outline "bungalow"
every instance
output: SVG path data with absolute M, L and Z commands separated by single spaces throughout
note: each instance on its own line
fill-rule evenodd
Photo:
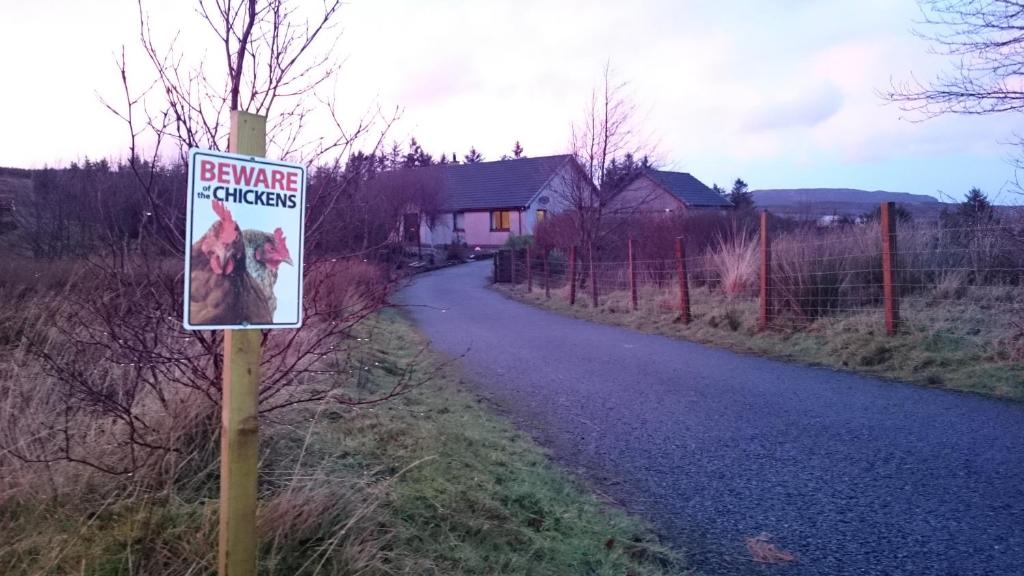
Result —
M 429 170 L 436 176 L 440 190 L 440 211 L 431 218 L 414 211 L 406 214 L 403 224 L 403 235 L 406 242 L 429 246 L 464 243 L 472 247 L 492 248 L 504 245 L 510 236 L 532 234 L 537 223 L 548 215 L 565 209 L 568 188 L 587 178 L 582 169 L 570 154 L 463 164 L 438 165 L 418 170 Z M 660 213 L 695 209 L 727 209 L 733 205 L 688 173 L 647 170 L 634 179 L 615 200 L 630 212 Z
M 475 163 L 440 165 L 428 169 L 438 171 L 441 190 L 441 213 L 429 220 L 416 214 L 407 215 L 405 229 L 407 238 L 414 239 L 425 245 L 464 243 L 472 247 L 495 247 L 503 245 L 511 235 L 531 235 L 536 224 L 549 214 L 559 211 L 565 206 L 563 191 L 568 184 L 574 171 L 583 172 L 570 154 Z
M 675 212 L 693 209 L 729 209 L 733 205 L 725 198 L 715 192 L 689 173 L 662 171 L 650 169 L 643 172 L 627 186 L 623 192 L 617 197 L 617 201 L 627 205 L 640 207 L 641 212 Z

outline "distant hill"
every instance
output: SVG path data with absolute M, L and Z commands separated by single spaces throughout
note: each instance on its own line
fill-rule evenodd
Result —
M 931 196 L 901 192 L 893 192 L 878 190 L 872 191 L 844 188 L 802 188 L 798 189 L 766 189 L 753 191 L 756 203 L 761 206 L 786 205 L 814 202 L 868 203 L 873 204 L 888 201 L 903 203 L 934 204 L 940 204 L 939 200 Z
M 932 196 L 902 192 L 894 192 L 878 190 L 872 191 L 844 188 L 800 188 L 798 189 L 768 189 L 752 191 L 756 205 L 779 213 L 797 217 L 814 218 L 834 214 L 848 216 L 856 216 L 872 210 L 882 202 L 890 201 L 897 202 L 916 216 L 927 217 L 936 217 L 946 205 Z

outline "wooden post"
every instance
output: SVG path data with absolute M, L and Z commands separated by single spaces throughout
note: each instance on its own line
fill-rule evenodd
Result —
M 526 250 L 526 262 L 527 284 L 527 289 L 528 293 L 532 293 L 532 247 L 529 245 L 527 245 Z
M 588 248 L 588 256 L 590 272 L 591 293 L 592 299 L 592 305 L 595 310 L 598 306 L 598 288 L 596 280 L 596 271 L 594 266 L 593 251 L 593 245 L 591 244 Z
M 880 211 L 882 251 L 883 290 L 885 321 L 887 335 L 892 336 L 897 333 L 899 324 L 899 296 L 896 288 L 894 275 L 896 264 L 896 215 L 894 202 L 882 202 Z
M 262 334 L 260 330 L 224 330 L 224 363 L 222 383 L 222 415 L 218 574 L 222 576 L 255 576 L 257 567 L 257 542 L 256 519 L 258 471 L 258 391 L 261 378 L 261 342 Z M 232 111 L 228 151 L 262 158 L 266 153 L 266 118 L 241 111 Z
M 685 325 L 689 324 L 692 318 L 688 286 L 688 277 L 686 265 L 685 246 L 683 237 L 677 237 L 675 249 L 680 295 L 680 316 L 681 322 Z
M 544 254 L 544 269 L 545 297 L 550 299 L 550 269 L 549 265 L 550 255 L 550 251 L 545 249 Z
M 634 251 L 634 243 L 633 238 L 631 235 L 628 239 L 628 255 L 629 277 L 631 296 L 632 311 L 638 311 L 638 305 L 636 267 Z
M 763 210 L 760 216 L 760 236 L 761 258 L 760 283 L 760 329 L 766 329 L 772 321 L 773 317 L 771 269 L 771 246 L 769 232 L 769 211 Z
M 576 270 L 577 250 L 576 246 L 571 246 L 569 254 L 569 301 L 571 306 L 575 304 L 576 294 Z

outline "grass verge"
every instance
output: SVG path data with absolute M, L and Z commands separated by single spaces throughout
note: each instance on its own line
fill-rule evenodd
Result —
M 261 575 L 313 574 L 648 575 L 681 573 L 678 557 L 660 545 L 644 524 L 594 496 L 581 484 L 551 464 L 543 450 L 501 418 L 488 411 L 475 396 L 462 387 L 458 371 L 425 348 L 424 340 L 396 313 L 385 311 L 362 327 L 353 351 L 359 360 L 353 376 L 355 393 L 368 395 L 389 389 L 401 378 L 428 379 L 410 393 L 384 403 L 357 407 L 328 404 L 298 408 L 285 417 L 263 422 L 259 524 L 261 539 Z M 0 494 L 0 574 L 212 574 L 216 565 L 216 471 L 209 470 L 172 486 L 136 486 L 122 481 L 118 490 L 84 487 L 75 498 L 56 497 L 18 498 Z
M 702 288 L 691 291 L 693 321 L 687 326 L 679 321 L 677 292 L 651 290 L 640 295 L 638 310 L 632 312 L 627 291 L 602 296 L 596 308 L 591 305 L 588 294 L 578 295 L 576 306 L 570 306 L 563 290 L 553 291 L 549 300 L 540 289 L 528 294 L 522 286 L 494 285 L 496 290 L 519 301 L 578 318 L 697 342 L 763 356 L 842 369 L 929 386 L 1024 401 L 1024 332 L 1000 308 L 999 302 L 986 298 L 955 304 L 930 302 L 925 298 L 908 298 L 901 301 L 903 325 L 897 337 L 886 336 L 879 311 L 874 310 L 820 318 L 808 324 L 788 325 L 783 321 L 769 331 L 757 329 L 757 301 L 745 298 L 730 299 Z

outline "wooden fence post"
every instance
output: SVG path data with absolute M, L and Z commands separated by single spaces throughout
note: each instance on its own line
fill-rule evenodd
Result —
M 681 321 L 684 325 L 689 324 L 692 318 L 688 286 L 688 277 L 686 265 L 685 246 L 683 237 L 677 237 L 676 242 L 675 251 L 677 263 L 677 271 L 679 280 L 680 300 L 680 317 Z
M 588 256 L 590 271 L 591 292 L 592 298 L 592 305 L 595 310 L 598 306 L 598 291 L 596 270 L 594 266 L 593 251 L 593 245 L 591 244 L 588 248 Z
M 527 289 L 528 293 L 532 293 L 532 249 L 530 245 L 527 245 L 526 250 L 526 262 L 527 284 Z
M 576 294 L 576 270 L 577 248 L 575 245 L 570 247 L 569 258 L 569 301 L 571 306 L 575 304 Z
M 760 329 L 768 328 L 773 319 L 772 289 L 771 268 L 771 245 L 769 231 L 769 212 L 765 209 L 760 216 L 760 243 L 761 259 L 760 282 Z
M 222 384 L 222 426 L 221 437 L 218 572 L 221 576 L 255 576 L 257 567 L 257 540 L 256 521 L 258 474 L 258 392 L 261 375 L 260 367 L 262 334 L 260 330 L 224 330 L 224 354 Z M 261 157 L 266 155 L 266 117 L 235 110 L 230 115 L 229 151 L 236 153 Z
M 899 325 L 899 297 L 895 282 L 894 274 L 896 266 L 896 214 L 894 202 L 882 202 L 880 209 L 880 221 L 881 227 L 883 287 L 885 322 L 887 335 L 892 336 L 897 333 Z
M 631 296 L 632 311 L 638 311 L 637 279 L 636 274 L 636 267 L 634 251 L 634 244 L 633 237 L 629 235 L 628 242 L 628 255 L 629 277 Z
M 544 269 L 545 297 L 550 300 L 550 269 L 549 265 L 550 255 L 550 250 L 544 249 Z

